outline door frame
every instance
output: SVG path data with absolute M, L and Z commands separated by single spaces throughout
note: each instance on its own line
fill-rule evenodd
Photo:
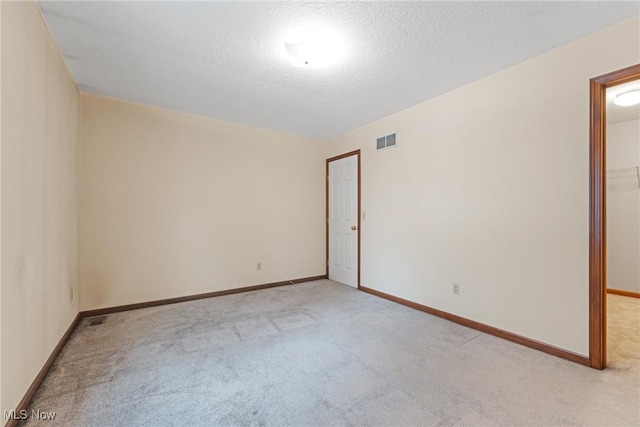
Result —
M 356 150 L 326 159 L 325 182 L 326 186 L 325 203 L 326 207 L 325 212 L 325 216 L 326 220 L 325 224 L 326 264 L 326 275 L 329 279 L 329 165 L 331 162 L 355 155 L 357 156 L 357 175 L 358 179 L 357 192 L 357 225 L 358 229 L 357 238 L 357 248 L 358 252 L 357 257 L 357 289 L 360 289 L 360 281 L 361 267 L 360 263 L 361 255 L 361 149 Z
M 640 79 L 640 63 L 632 66 L 590 79 L 590 159 L 589 184 L 590 188 L 589 213 L 589 362 L 591 367 L 603 370 L 606 366 L 606 275 L 607 271 L 606 256 L 606 89 L 635 80 Z

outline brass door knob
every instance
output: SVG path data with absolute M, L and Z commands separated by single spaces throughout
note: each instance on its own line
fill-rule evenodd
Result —
M 351 226 L 351 230 L 356 231 L 357 230 L 357 226 L 356 225 L 352 225 L 354 226 Z

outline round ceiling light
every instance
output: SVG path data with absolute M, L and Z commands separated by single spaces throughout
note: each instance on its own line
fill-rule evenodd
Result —
M 331 65 L 338 61 L 343 56 L 344 48 L 341 38 L 335 33 L 327 29 L 315 28 L 306 28 L 290 34 L 285 40 L 284 44 L 286 49 L 287 56 L 291 64 L 298 67 L 323 67 Z
M 627 91 L 617 94 L 615 98 L 614 103 L 619 106 L 631 106 L 635 105 L 640 104 L 640 89 L 635 89 Z

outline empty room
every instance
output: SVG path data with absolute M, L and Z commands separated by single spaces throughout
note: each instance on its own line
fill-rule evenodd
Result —
M 640 4 L 636 1 L 210 1 L 27 1 L 0 1 L 0 100 L 0 400 L 3 426 L 586 426 L 640 426 Z

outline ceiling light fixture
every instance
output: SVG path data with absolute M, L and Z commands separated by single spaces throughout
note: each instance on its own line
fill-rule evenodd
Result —
M 341 39 L 333 32 L 327 29 L 313 28 L 301 30 L 289 35 L 284 43 L 289 61 L 293 66 L 300 67 L 323 67 L 331 65 L 338 61 L 342 57 L 344 49 Z
M 631 106 L 635 105 L 640 104 L 640 89 L 635 89 L 623 92 L 616 95 L 614 103 L 619 106 Z

